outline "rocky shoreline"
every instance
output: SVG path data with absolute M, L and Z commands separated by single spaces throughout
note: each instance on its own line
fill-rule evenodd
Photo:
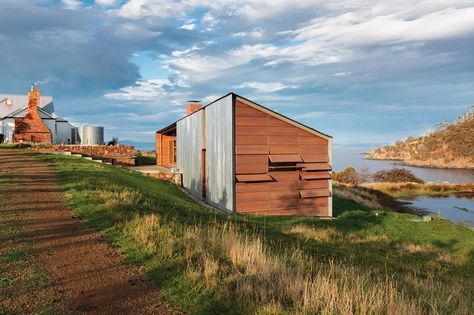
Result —
M 401 162 L 403 165 L 410 166 L 431 168 L 446 169 L 463 169 L 474 170 L 474 162 L 470 162 L 463 158 L 464 159 L 453 160 L 447 161 L 443 159 L 435 160 L 419 160 L 397 156 L 389 155 L 381 153 L 375 152 L 375 151 L 384 149 L 380 148 L 366 154 L 364 159 L 371 160 L 376 160 L 397 161 Z

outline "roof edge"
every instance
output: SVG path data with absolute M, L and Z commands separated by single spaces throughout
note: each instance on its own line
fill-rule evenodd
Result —
M 328 140 L 333 138 L 333 137 L 320 131 L 315 129 L 295 120 L 277 112 L 255 102 L 239 95 L 232 91 L 220 97 L 208 104 L 204 106 L 200 109 L 195 111 L 192 113 L 181 118 L 161 129 L 154 133 L 161 133 L 173 127 L 178 122 L 194 114 L 195 113 L 205 109 L 205 108 L 222 99 L 231 95 L 242 100 L 246 103 L 250 103 L 259 110 L 263 110 L 269 114 L 280 119 L 282 119 L 295 126 L 302 129 L 314 134 L 322 137 Z

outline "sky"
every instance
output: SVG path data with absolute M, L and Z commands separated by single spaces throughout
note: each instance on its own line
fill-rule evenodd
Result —
M 121 140 L 154 142 L 154 132 L 183 116 L 186 100 L 202 100 L 205 104 L 232 91 L 332 136 L 336 145 L 371 145 L 386 144 L 407 136 L 428 133 L 438 122 L 454 120 L 474 104 L 474 1 L 440 0 L 415 1 L 403 0 L 382 1 L 256 0 L 235 1 L 227 0 L 0 0 L 0 93 L 27 93 L 30 83 L 35 83 L 44 95 L 53 95 L 57 113 L 78 125 L 87 124 L 105 126 L 108 139 L 115 135 Z

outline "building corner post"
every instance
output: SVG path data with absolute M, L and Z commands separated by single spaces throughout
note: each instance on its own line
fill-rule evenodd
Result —
M 333 217 L 333 196 L 332 173 L 331 176 L 329 180 L 329 187 L 330 195 L 328 198 L 328 215 L 329 217 Z M 331 137 L 328 141 L 328 151 L 329 163 L 331 167 L 331 171 L 333 168 L 333 163 L 332 144 L 332 139 Z

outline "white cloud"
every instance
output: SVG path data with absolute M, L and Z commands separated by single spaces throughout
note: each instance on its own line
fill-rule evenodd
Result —
M 208 12 L 202 17 L 201 22 L 205 27 L 205 30 L 209 32 L 214 30 L 214 29 L 218 24 L 220 21 L 213 16 L 210 12 Z
M 110 6 L 115 5 L 115 4 L 117 0 L 96 0 L 95 3 L 102 6 Z
M 268 93 L 277 91 L 289 88 L 293 88 L 291 89 L 297 88 L 297 86 L 291 85 L 286 85 L 282 83 L 278 82 L 246 82 L 236 87 L 239 88 L 251 88 L 255 90 L 257 90 L 261 92 L 268 92 Z
M 256 39 L 262 39 L 265 35 L 265 29 L 260 27 L 256 28 L 251 31 L 247 32 L 241 32 L 233 33 L 232 36 L 237 37 L 247 38 Z
M 61 1 L 64 7 L 68 9 L 77 9 L 81 7 L 81 1 L 79 0 L 63 0 Z
M 188 54 L 192 53 L 193 52 L 202 49 L 195 45 L 190 48 L 184 50 L 178 51 L 179 50 L 173 51 L 171 52 L 171 56 L 176 57 L 181 57 Z
M 449 8 L 417 16 L 405 14 L 395 11 L 386 15 L 377 15 L 372 12 L 350 12 L 335 16 L 325 17 L 319 17 L 312 20 L 303 27 L 293 32 L 295 39 L 302 41 L 316 41 L 344 47 L 354 47 L 388 43 L 396 43 L 416 41 L 425 41 L 461 35 L 474 32 L 474 7 L 457 9 Z
M 152 101 L 157 98 L 164 96 L 168 94 L 164 87 L 166 85 L 171 85 L 170 81 L 166 79 L 155 79 L 153 80 L 143 80 L 137 81 L 135 85 L 121 88 L 119 92 L 113 92 L 107 93 L 103 96 L 110 99 L 125 101 Z
M 196 24 L 192 23 L 188 24 L 185 24 L 180 27 L 180 29 L 189 30 L 191 31 L 195 29 L 196 28 Z
M 334 73 L 334 76 L 338 77 L 341 76 L 347 76 L 353 74 L 350 72 L 337 72 L 339 73 Z

